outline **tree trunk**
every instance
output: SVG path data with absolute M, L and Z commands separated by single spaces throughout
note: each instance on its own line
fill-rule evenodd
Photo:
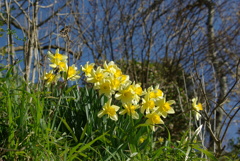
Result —
M 208 9 L 208 16 L 206 26 L 207 24 L 207 31 L 208 49 L 208 53 L 211 59 L 211 63 L 213 64 L 213 69 L 215 73 L 215 77 L 217 81 L 218 85 L 217 91 L 217 98 L 216 104 L 214 108 L 215 109 L 214 114 L 214 122 L 211 127 L 214 132 L 215 136 L 219 139 L 220 138 L 222 121 L 223 119 L 223 109 L 222 111 L 224 99 L 227 89 L 227 83 L 226 76 L 221 68 L 222 64 L 218 56 L 218 52 L 216 49 L 215 44 L 214 27 L 213 27 L 215 8 L 214 10 L 215 4 L 210 0 L 204 0 L 204 3 Z M 214 150 L 214 152 L 218 152 L 221 153 L 221 144 L 220 142 L 216 143 L 211 135 L 210 137 L 209 148 Z

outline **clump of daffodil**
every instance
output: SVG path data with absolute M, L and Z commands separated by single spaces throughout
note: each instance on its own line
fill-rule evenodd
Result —
M 139 119 L 139 115 L 138 114 L 135 110 L 139 108 L 139 106 L 138 105 L 134 105 L 131 103 L 125 103 L 127 104 L 123 104 L 124 109 L 118 113 L 121 115 L 127 114 L 126 113 L 134 119 Z
M 104 69 L 105 77 L 106 75 L 108 80 L 109 79 L 111 83 L 112 87 L 112 89 L 116 91 L 119 90 L 121 84 L 127 84 L 132 82 L 129 80 L 129 76 L 125 75 L 123 75 L 121 69 L 112 61 L 111 61 L 108 63 L 104 62 L 103 67 L 103 71 Z
M 61 76 L 62 78 L 62 79 L 66 81 L 69 80 L 74 81 L 80 78 L 80 71 L 78 71 L 76 66 L 73 64 L 72 66 L 68 66 L 67 63 L 67 61 L 68 57 L 59 53 L 59 49 L 58 48 L 55 52 L 55 54 L 52 54 L 49 50 L 48 53 L 48 57 L 51 64 L 49 66 L 53 68 L 50 72 L 46 73 L 45 72 L 44 79 L 45 80 L 47 85 L 51 83 L 52 82 L 56 82 Z
M 89 83 L 93 83 L 94 87 L 94 89 L 97 89 L 98 90 L 100 94 L 104 94 L 106 96 L 110 98 L 119 88 L 121 84 L 122 84 L 128 80 L 128 77 L 123 76 L 121 71 L 113 61 L 112 61 L 108 63 L 104 61 L 103 68 L 99 66 L 97 69 L 94 69 L 94 63 L 90 64 L 87 61 L 86 65 L 82 66 L 82 70 L 85 74 L 87 82 Z
M 162 99 L 164 94 L 163 93 L 159 88 L 159 85 L 156 85 L 154 89 L 153 86 L 151 86 L 146 90 L 145 90 L 144 94 L 145 92 L 144 98 L 142 98 L 142 100 L 141 113 L 145 113 L 144 112 L 147 114 L 154 110 L 155 110 L 156 102 L 157 100 Z
M 167 116 L 167 114 L 174 114 L 175 112 L 173 108 L 172 109 L 171 105 L 176 103 L 174 102 L 176 101 L 172 100 L 166 101 L 166 97 L 164 97 L 162 98 L 157 100 L 156 103 L 157 108 L 157 112 L 161 112 L 160 113 L 165 119 Z
M 121 108 L 120 107 L 115 105 L 111 105 L 111 103 L 112 99 L 109 99 L 104 105 L 102 110 L 98 113 L 98 117 L 102 117 L 104 115 L 108 115 L 108 117 L 111 117 L 109 118 L 115 121 L 119 120 L 118 119 L 117 111 Z
M 149 125 L 150 125 L 151 128 L 154 132 L 155 130 L 155 125 L 158 124 L 164 124 L 163 120 L 160 118 L 160 114 L 158 112 L 154 111 L 146 115 L 146 117 L 147 119 L 145 123 Z
M 149 87 L 146 91 L 142 89 L 141 84 L 130 81 L 128 75 L 124 75 L 119 67 L 112 61 L 108 63 L 105 61 L 102 67 L 98 67 L 94 68 L 95 64 L 94 63 L 90 64 L 87 61 L 86 65 L 82 66 L 82 70 L 85 74 L 87 82 L 94 84 L 93 88 L 98 90 L 99 94 L 101 95 L 103 94 L 110 99 L 104 105 L 102 110 L 98 113 L 98 117 L 103 117 L 101 116 L 106 115 L 113 120 L 117 121 L 118 117 L 117 112 L 120 108 L 119 106 L 111 105 L 111 101 L 115 98 L 115 99 L 120 101 L 122 105 L 122 108 L 118 114 L 123 115 L 128 114 L 133 119 L 139 119 L 138 109 L 140 109 L 141 113 L 147 118 L 146 122 L 155 132 L 155 124 L 163 124 L 161 116 L 165 118 L 169 114 L 174 113 L 174 109 L 170 106 L 176 101 L 166 101 L 166 99 L 163 92 L 159 89 L 159 85 Z
M 198 121 L 201 116 L 199 112 L 199 111 L 203 110 L 202 104 L 201 103 L 197 103 L 198 99 L 198 97 L 194 98 L 192 100 L 192 107 L 194 108 L 195 112 L 195 116 Z

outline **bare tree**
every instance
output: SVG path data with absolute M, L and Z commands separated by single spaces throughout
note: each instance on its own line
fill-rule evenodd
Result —
M 12 39 L 12 34 L 8 35 L 9 39 L 8 47 L 9 47 L 8 53 L 14 53 L 17 51 L 22 51 L 24 59 L 24 68 L 25 66 L 24 74 L 25 80 L 28 81 L 36 82 L 36 79 L 41 80 L 40 74 L 42 73 L 42 69 L 40 66 L 40 62 L 45 59 L 43 49 L 48 49 L 55 48 L 65 49 L 65 47 L 59 44 L 55 43 L 50 43 L 55 40 L 59 37 L 59 33 L 54 32 L 56 29 L 59 30 L 59 24 L 53 23 L 57 18 L 62 10 L 66 8 L 71 1 L 69 0 L 61 5 L 55 1 L 51 1 L 49 2 L 37 0 L 33 1 L 28 1 L 6 0 L 4 4 L 2 4 L 2 9 L 5 14 L 1 14 L 1 18 L 7 25 L 7 30 L 14 30 L 21 31 L 23 36 L 26 37 L 26 41 L 24 41 L 22 45 L 16 45 Z M 9 61 L 11 60 L 12 65 L 14 54 L 9 54 Z M 36 78 L 36 73 L 38 75 Z M 31 79 L 28 78 L 31 77 Z

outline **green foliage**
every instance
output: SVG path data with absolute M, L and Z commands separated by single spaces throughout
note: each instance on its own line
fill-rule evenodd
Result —
M 232 160 L 235 160 L 240 159 L 240 137 L 235 138 L 237 139 L 230 139 L 228 143 L 228 146 L 231 151 L 227 153 L 226 153 L 224 157 L 228 157 L 229 161 L 231 157 Z M 238 133 L 240 134 L 239 131 Z
M 0 130 L 0 146 L 1 148 L 0 155 L 3 160 L 23 160 L 27 159 L 36 160 L 73 160 L 80 157 L 84 158 L 89 157 L 83 152 L 91 148 L 91 145 L 102 138 L 106 133 L 101 134 L 96 137 L 92 137 L 82 141 L 81 143 L 76 139 L 73 127 L 70 127 L 64 118 L 66 114 L 62 111 L 68 107 L 60 102 L 64 100 L 67 102 L 72 99 L 72 96 L 59 95 L 58 97 L 53 96 L 51 92 L 46 90 L 41 90 L 38 85 L 27 86 L 27 84 L 17 76 L 11 75 L 11 68 L 0 80 L 0 102 L 1 106 L 0 111 L 1 123 Z M 65 126 L 66 132 L 62 130 Z M 18 82 L 14 81 L 18 79 Z M 73 119 L 75 122 L 77 119 Z M 81 128 L 82 126 L 77 127 Z

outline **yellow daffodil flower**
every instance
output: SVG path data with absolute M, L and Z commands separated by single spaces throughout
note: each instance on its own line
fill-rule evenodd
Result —
M 197 104 L 198 98 L 199 97 L 193 98 L 192 101 L 192 106 L 195 110 L 195 116 L 198 121 L 201 116 L 199 112 L 201 110 L 203 110 L 202 104 L 200 103 Z
M 98 117 L 100 117 L 100 119 L 103 115 L 107 114 L 109 118 L 115 121 L 119 120 L 118 119 L 117 111 L 121 108 L 120 107 L 115 105 L 111 105 L 111 103 L 112 99 L 109 99 L 104 105 L 102 110 L 98 113 Z
M 146 114 L 148 114 L 153 110 L 155 106 L 155 103 L 152 99 L 151 100 L 149 95 L 145 95 L 144 99 L 143 97 L 142 100 L 142 105 L 140 111 L 141 109 L 141 113 L 144 113 L 146 110 Z
M 99 67 L 96 69 L 98 70 L 94 70 L 94 68 L 91 72 L 91 75 L 87 78 L 87 82 L 92 83 L 96 83 L 100 81 L 106 77 L 106 73 L 104 73 L 104 70 Z
M 136 95 L 134 91 L 133 90 L 130 85 L 124 85 L 122 86 L 121 86 L 118 92 L 118 93 L 115 94 L 115 98 L 118 100 L 119 100 L 123 103 L 133 103 L 135 104 L 136 103 L 135 96 L 136 98 L 135 94 Z
M 103 65 L 104 71 L 112 74 L 116 73 L 116 72 L 118 68 L 116 64 L 112 61 L 107 64 L 106 61 L 105 61 Z
M 79 74 L 80 72 L 76 69 L 78 68 L 74 66 L 76 65 L 71 65 L 73 66 L 68 67 L 67 74 L 67 80 L 75 81 L 76 80 L 80 78 Z
M 163 92 L 159 89 L 155 89 L 154 94 L 155 92 L 155 98 L 163 97 Z
M 59 70 L 65 72 L 67 72 L 68 68 L 67 63 L 65 62 L 60 62 L 58 65 Z
M 94 67 L 95 63 L 91 63 L 90 65 L 88 61 L 83 67 L 82 65 L 82 70 L 85 74 L 87 76 L 91 76 L 91 72 Z
M 126 103 L 128 104 L 123 104 L 124 109 L 118 113 L 121 115 L 123 115 L 127 113 L 130 117 L 131 115 L 133 119 L 139 119 L 139 115 L 138 114 L 135 110 L 139 108 L 139 106 L 138 105 L 134 105 L 130 103 Z
M 116 70 L 114 74 L 113 72 L 114 76 L 115 77 L 117 78 L 122 76 L 123 75 L 121 69 L 120 68 L 116 68 Z
M 147 90 L 146 92 L 145 90 L 145 95 L 150 95 L 148 97 L 151 99 L 156 100 L 157 99 L 161 99 L 163 96 L 163 92 L 159 89 L 159 85 L 156 85 L 154 89 L 151 85 Z
M 119 89 L 121 84 L 120 83 L 120 79 L 113 76 L 111 76 L 110 78 L 109 76 L 109 81 L 110 79 L 112 89 L 116 91 L 117 90 Z
M 125 75 L 123 74 L 119 76 L 120 80 L 120 83 L 123 84 L 130 84 L 131 82 L 129 79 L 129 75 Z
M 166 97 L 164 97 L 162 98 L 157 100 L 156 103 L 157 108 L 157 112 L 160 112 L 163 117 L 166 118 L 167 116 L 167 114 L 174 114 L 175 112 L 173 108 L 172 109 L 171 105 L 176 103 L 174 102 L 176 101 L 172 100 L 166 101 Z
M 149 125 L 151 125 L 151 128 L 154 132 L 155 130 L 155 124 L 164 124 L 164 123 L 160 117 L 160 115 L 154 111 L 153 112 L 146 115 L 147 119 L 148 118 L 145 123 Z
M 131 87 L 139 97 L 140 96 L 143 94 L 143 91 L 140 83 L 137 83 L 137 85 L 134 81 L 131 86 Z
M 192 105 L 195 110 L 200 111 L 198 110 L 203 110 L 202 105 L 203 104 L 199 103 L 197 105 L 198 98 L 196 97 L 197 98 L 193 98 L 192 101 L 193 102 Z
M 59 76 L 58 76 L 52 73 L 54 72 L 52 71 L 49 72 L 44 74 L 44 80 L 45 80 L 47 85 L 51 83 L 54 83 L 58 80 Z
M 59 49 L 56 50 L 54 55 L 49 51 L 48 50 L 48 55 L 49 59 L 52 64 L 48 65 L 53 68 L 57 68 L 61 62 L 67 62 L 68 57 L 65 55 L 63 55 L 59 53 Z
M 108 97 L 110 98 L 115 92 L 112 88 L 111 81 L 107 79 L 102 79 L 102 80 L 96 83 L 95 82 L 94 89 L 98 89 L 99 91 L 100 96 L 102 94 L 103 94 Z

